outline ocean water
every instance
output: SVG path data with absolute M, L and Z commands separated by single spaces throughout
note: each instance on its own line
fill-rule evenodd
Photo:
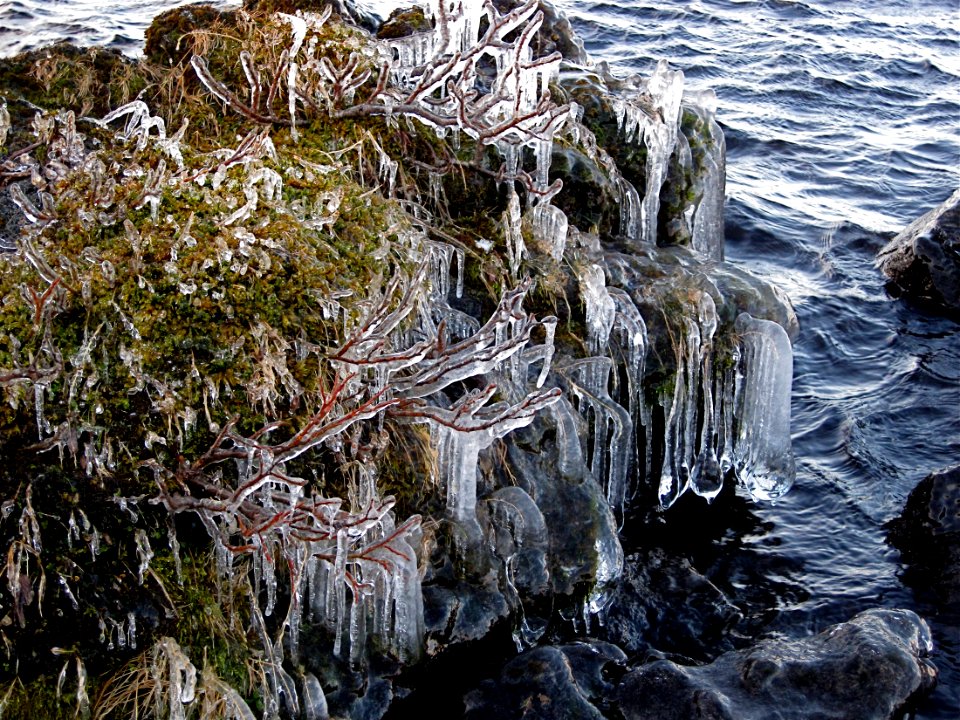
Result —
M 559 0 L 594 60 L 606 60 L 615 74 L 649 73 L 661 57 L 684 71 L 690 89 L 714 88 L 728 145 L 727 212 L 727 259 L 781 286 L 794 302 L 802 327 L 795 348 L 793 427 L 799 474 L 794 489 L 777 504 L 749 505 L 750 531 L 727 534 L 702 553 L 697 567 L 739 602 L 761 636 L 795 636 L 815 632 L 869 607 L 911 607 L 932 622 L 942 683 L 916 717 L 931 720 L 960 718 L 960 628 L 901 581 L 900 554 L 886 544 L 883 524 L 898 515 L 910 490 L 929 472 L 960 461 L 960 325 L 889 298 L 874 264 L 875 253 L 893 234 L 948 197 L 960 184 L 960 5 L 957 0 L 863 0 L 859 2 L 766 0 L 576 2 Z M 175 0 L 136 0 L 105 9 L 91 0 L 10 0 L 0 4 L 0 56 L 60 39 L 113 47 L 137 55 L 145 26 L 160 11 L 182 3 Z M 397 3 L 377 0 L 378 10 Z

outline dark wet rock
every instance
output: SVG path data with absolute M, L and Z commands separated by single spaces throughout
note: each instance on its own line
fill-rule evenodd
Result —
M 909 495 L 903 513 L 887 525 L 889 542 L 900 550 L 909 567 L 904 579 L 913 586 L 923 590 L 932 590 L 940 601 L 960 617 L 960 464 L 932 474 L 923 479 Z
M 616 689 L 609 678 L 619 675 L 618 669 L 627 657 L 615 645 L 594 641 L 556 646 L 533 648 L 507 663 L 498 679 L 487 681 L 466 696 L 466 719 L 497 718 L 501 720 L 516 718 L 551 720 L 599 720 L 605 716 L 601 711 L 605 699 Z
M 945 311 L 951 315 L 960 316 L 960 190 L 957 190 L 942 204 L 912 223 L 879 252 L 877 263 L 889 280 L 887 287 L 892 295 L 906 297 L 924 306 Z
M 422 7 L 413 7 L 409 8 L 396 8 L 377 30 L 376 36 L 381 39 L 391 39 L 405 37 L 432 29 L 432 25 L 426 16 Z
M 425 584 L 423 590 L 427 654 L 435 654 L 449 645 L 480 639 L 486 635 L 497 622 L 507 617 L 511 608 L 493 576 L 489 576 L 486 582 L 458 583 L 451 587 L 441 584 Z
M 544 15 L 543 23 L 532 45 L 535 57 L 543 57 L 558 51 L 566 61 L 581 65 L 587 64 L 589 59 L 585 51 L 582 39 L 577 35 L 565 14 L 551 3 L 540 0 L 539 9 Z M 494 4 L 500 12 L 508 12 L 524 4 L 523 0 L 495 0 Z
M 615 696 L 625 720 L 770 720 L 807 720 L 811 718 L 839 720 L 877 720 L 895 717 L 900 709 L 934 687 L 937 669 L 923 657 L 932 645 L 926 623 L 910 610 L 873 609 L 811 637 L 797 640 L 766 640 L 749 649 L 726 653 L 709 665 L 693 667 L 662 660 L 642 666 L 624 676 Z
M 530 427 L 515 432 L 507 446 L 510 468 L 518 485 L 533 499 L 543 515 L 548 538 L 549 575 L 552 592 L 557 595 L 572 595 L 578 586 L 591 586 L 598 582 L 603 584 L 619 575 L 622 553 L 616 531 L 616 523 L 602 490 L 585 465 L 578 448 L 573 458 L 564 455 L 565 450 L 557 447 L 554 418 L 544 412 Z
M 703 661 L 715 656 L 718 651 L 732 649 L 725 633 L 741 618 L 741 613 L 713 583 L 694 568 L 688 560 L 657 548 L 627 555 L 624 562 L 624 571 L 617 588 L 611 595 L 603 628 L 603 637 L 633 655 L 652 649 L 672 654 L 679 654 L 697 661 Z

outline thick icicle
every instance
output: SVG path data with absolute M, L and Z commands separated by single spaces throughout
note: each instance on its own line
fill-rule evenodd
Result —
M 724 256 L 724 209 L 725 187 L 725 142 L 723 132 L 715 120 L 717 101 L 715 93 L 711 89 L 694 93 L 686 93 L 687 111 L 695 113 L 709 133 L 710 142 L 702 142 L 697 145 L 698 152 L 694 161 L 696 170 L 693 174 L 696 184 L 694 191 L 700 198 L 693 215 L 691 246 L 705 257 L 715 260 L 722 260 Z
M 301 694 L 301 698 L 303 706 L 303 714 L 304 720 L 328 720 L 329 714 L 326 698 L 319 680 L 313 674 L 308 672 L 303 675 L 303 691 Z
M 649 244 L 655 244 L 657 223 L 660 204 L 660 190 L 667 175 L 669 160 L 677 141 L 678 124 L 684 77 L 681 71 L 670 70 L 666 60 L 660 60 L 656 69 L 649 79 L 647 87 L 659 116 L 659 122 L 655 122 L 648 126 L 644 139 L 648 151 L 647 160 L 647 181 L 643 205 L 643 241 Z
M 691 487 L 695 493 L 711 501 L 720 492 L 723 477 L 719 461 L 716 454 L 717 430 L 716 406 L 713 399 L 713 337 L 717 327 L 716 307 L 712 297 L 707 292 L 701 296 L 699 307 L 699 320 L 701 339 L 700 354 L 702 397 L 702 420 L 700 449 L 691 474 Z
M 616 312 L 616 306 L 605 285 L 605 277 L 603 269 L 597 263 L 585 267 L 579 272 L 580 290 L 584 301 L 586 318 L 588 347 L 593 355 L 605 353 L 608 340 L 614 324 Z
M 550 409 L 556 424 L 557 468 L 562 476 L 571 476 L 579 466 L 583 465 L 583 459 L 577 413 L 566 397 L 562 397 Z
M 775 322 L 754 318 L 743 312 L 737 319 L 735 327 L 742 347 L 742 375 L 737 407 L 737 432 L 734 450 L 734 466 L 739 480 L 754 498 L 767 500 L 779 498 L 791 487 L 795 478 L 795 460 L 791 445 L 790 429 L 792 373 L 792 348 L 785 330 Z

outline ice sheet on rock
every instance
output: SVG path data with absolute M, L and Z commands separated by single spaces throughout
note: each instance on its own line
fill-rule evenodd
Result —
M 790 341 L 784 329 L 775 322 L 755 318 L 743 312 L 737 319 L 735 326 L 742 349 L 740 387 L 737 400 L 737 431 L 734 449 L 734 466 L 738 479 L 755 499 L 771 500 L 782 496 L 793 484 L 795 477 L 795 458 L 792 450 L 790 428 L 793 361 Z
M 695 182 L 694 192 L 700 199 L 694 212 L 692 226 L 692 247 L 705 257 L 715 260 L 722 260 L 724 256 L 724 206 L 726 173 L 725 168 L 725 142 L 723 132 L 715 120 L 717 101 L 715 93 L 709 90 L 687 93 L 684 98 L 688 110 L 695 113 L 709 132 L 710 141 L 699 144 L 698 166 L 693 174 Z
M 559 208 L 549 204 L 542 203 L 535 206 L 532 211 L 532 229 L 533 235 L 539 245 L 550 249 L 550 255 L 557 263 L 561 262 L 566 244 L 568 231 L 568 219 L 565 213 Z

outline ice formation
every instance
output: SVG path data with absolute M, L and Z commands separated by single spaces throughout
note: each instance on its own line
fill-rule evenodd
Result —
M 790 397 L 792 381 L 792 350 L 789 338 L 781 326 L 768 320 L 756 319 L 744 312 L 737 318 L 736 327 L 742 346 L 742 379 L 739 384 L 737 402 L 738 427 L 734 449 L 734 466 L 740 481 L 754 498 L 769 500 L 779 498 L 791 487 L 795 474 L 795 461 L 791 445 L 790 422 Z
M 613 362 L 609 357 L 595 356 L 579 360 L 563 368 L 562 372 L 568 380 L 572 397 L 575 398 L 578 412 L 587 422 L 590 429 L 589 442 L 593 445 L 589 454 L 589 466 L 595 478 L 604 485 L 608 502 L 613 509 L 622 510 L 627 495 L 628 477 L 634 429 L 630 414 L 624 407 L 612 399 L 608 390 Z
M 569 222 L 567 216 L 561 209 L 547 203 L 542 203 L 535 206 L 532 211 L 532 234 L 540 246 L 549 247 L 549 253 L 553 260 L 558 263 L 562 260 L 567 240 Z
M 666 178 L 671 155 L 676 147 L 679 129 L 678 123 L 683 92 L 683 75 L 681 71 L 671 70 L 665 60 L 661 60 L 644 87 L 633 94 L 625 94 L 614 99 L 620 133 L 626 142 L 643 142 L 647 149 L 646 184 L 641 200 L 637 189 L 621 178 L 621 202 L 624 208 L 622 231 L 629 239 L 655 245 L 657 238 L 657 222 L 660 206 L 660 190 Z
M 705 257 L 715 260 L 722 260 L 724 255 L 724 204 L 726 171 L 725 158 L 725 143 L 723 133 L 715 119 L 717 99 L 713 90 L 686 93 L 684 110 L 697 116 L 700 123 L 707 128 L 710 142 L 699 144 L 695 154 L 691 153 L 690 160 L 695 180 L 694 192 L 700 199 L 693 212 L 691 232 L 692 236 L 691 247 Z
M 463 293 L 464 251 L 405 230 L 397 244 L 424 258 L 414 275 L 398 272 L 380 288 L 371 288 L 365 314 L 351 317 L 335 296 L 321 299 L 329 319 L 343 320 L 347 340 L 328 356 L 335 378 L 316 415 L 284 442 L 270 444 L 270 427 L 248 438 L 228 423 L 198 467 L 229 461 L 237 472 L 235 486 L 222 485 L 213 497 L 163 496 L 171 512 L 195 511 L 212 537 L 220 576 L 230 580 L 238 552 L 252 556 L 251 616 L 262 638 L 271 712 L 277 712 L 282 698 L 292 716 L 325 717 L 326 699 L 316 677 L 304 676 L 301 695 L 283 667 L 285 653 L 297 657 L 303 613 L 331 627 L 335 653 L 360 663 L 373 636 L 404 660 L 416 660 L 422 649 L 424 626 L 419 567 L 420 517 L 397 521 L 392 498 L 378 496 L 375 465 L 362 457 L 360 427 L 377 428 L 385 416 L 429 425 L 438 483 L 446 493 L 447 515 L 460 530 L 464 555 L 482 544 L 477 489 L 480 453 L 548 408 L 555 420 L 559 471 L 571 475 L 584 463 L 604 489 L 609 507 L 622 514 L 640 475 L 655 479 L 661 505 L 668 508 L 686 490 L 714 499 L 729 468 L 755 498 L 776 498 L 789 488 L 795 468 L 790 443 L 791 348 L 787 334 L 778 324 L 743 314 L 736 320 L 737 347 L 718 349 L 718 294 L 691 290 L 671 309 L 674 373 L 655 391 L 645 392 L 650 337 L 639 301 L 613 280 L 612 259 L 569 240 L 579 235 L 561 209 L 549 203 L 560 187 L 548 181 L 554 134 L 564 123 L 576 126 L 577 107 L 550 104 L 548 86 L 558 76 L 559 55 L 534 60 L 530 44 L 543 19 L 533 0 L 502 16 L 490 3 L 438 1 L 430 7 L 434 31 L 391 41 L 393 86 L 381 86 L 366 104 L 339 110 L 413 116 L 441 135 L 455 129 L 500 152 L 508 197 L 502 223 L 511 275 L 516 281 L 485 325 L 450 307 L 449 298 Z M 621 194 L 621 232 L 638 245 L 655 246 L 661 192 L 675 150 L 697 181 L 697 202 L 684 210 L 694 252 L 711 260 L 722 260 L 723 154 L 712 95 L 691 96 L 692 110 L 716 142 L 695 153 L 679 132 L 684 77 L 661 62 L 647 84 L 617 102 L 618 126 L 626 142 L 643 142 L 647 149 L 645 188 L 633 187 L 582 127 L 575 130 Z M 545 386 L 551 378 L 557 318 L 535 319 L 521 307 L 532 283 L 521 279 L 526 249 L 518 181 L 528 190 L 527 210 L 533 236 L 556 263 L 568 258 L 577 270 L 589 356 L 565 361 L 557 370 L 569 394 Z M 274 154 L 267 132 L 257 131 L 188 182 L 241 191 L 242 202 L 220 220 L 235 227 L 236 249 L 224 248 L 221 261 L 243 275 L 260 241 L 243 226 L 263 203 L 279 202 L 284 178 L 259 161 Z M 354 68 L 334 69 L 314 59 L 308 34 L 324 21 L 284 15 L 294 37 L 286 53 L 289 126 L 295 138 L 307 73 L 321 73 L 332 89 L 321 99 L 332 109 L 362 83 Z M 512 565 L 517 554 L 545 545 L 545 519 L 529 495 L 518 488 L 505 488 L 488 498 L 496 523 L 491 540 L 510 588 L 517 584 Z M 297 398 L 301 391 L 284 364 L 292 346 L 264 325 L 252 330 L 261 367 L 246 386 L 251 405 L 273 416 L 281 394 Z M 319 446 L 350 461 L 352 485 L 347 500 L 319 496 L 306 480 L 288 474 L 292 461 Z M 197 692 L 197 671 L 176 643 L 166 637 L 152 652 L 155 677 L 170 687 L 170 717 L 184 717 Z M 30 559 L 39 556 L 39 533 L 28 490 L 20 537 L 7 566 L 18 621 L 33 595 Z M 137 100 L 104 117 L 103 125 L 127 117 L 121 137 L 141 148 L 152 142 L 181 167 L 180 132 L 171 139 L 146 105 Z M 39 130 L 61 133 L 52 149 L 66 167 L 88 163 L 94 189 L 109 211 L 111 190 L 103 170 L 85 156 L 73 116 L 66 113 Z M 619 576 L 623 555 L 614 534 L 598 538 L 596 584 L 586 603 L 587 614 L 602 612 L 603 586 Z M 334 195 L 291 208 L 292 215 L 317 231 L 333 223 L 342 198 Z M 36 203 L 14 184 L 11 198 L 37 228 L 55 220 L 52 198 L 40 188 Z M 238 109 L 259 122 L 277 122 L 275 117 L 258 115 L 259 73 L 249 56 L 240 56 L 251 99 Z M 143 205 L 156 212 L 169 175 L 163 162 L 144 172 Z M 383 194 L 393 197 L 399 164 L 373 139 Z M 240 100 L 212 77 L 201 57 L 192 64 L 205 88 L 236 109 Z M 136 647 L 136 616 L 118 622 L 110 617 L 109 643 Z M 144 583 L 154 551 L 142 529 L 135 536 L 139 583 Z M 79 385 L 99 328 L 71 359 Z M 110 466 L 109 449 L 87 444 L 87 468 Z M 43 415 L 45 385 L 34 384 L 40 438 L 53 432 Z M 235 717 L 248 718 L 249 710 L 229 688 L 219 690 Z M 135 351 L 124 349 L 120 358 L 145 388 Z M 200 413 L 188 407 L 177 420 L 187 435 Z M 37 258 L 27 256 L 53 288 L 57 276 Z M 278 593 L 278 573 L 289 571 L 289 599 Z M 227 169 L 246 164 L 243 184 L 227 178 Z M 490 60 L 497 73 L 481 82 L 478 64 Z M 124 331 L 136 339 L 138 331 L 116 307 Z M 72 518 L 68 540 L 80 540 L 80 528 Z M 142 239 L 125 227 L 134 254 Z M 93 556 L 98 541 L 83 517 Z M 281 612 L 273 636 L 265 618 Z M 197 285 L 178 284 L 184 296 L 197 292 Z M 177 536 L 171 529 L 167 540 L 176 555 Z M 59 576 L 64 594 L 74 596 L 64 576 Z M 178 242 L 190 241 L 188 221 Z M 100 263 L 107 281 L 113 269 Z M 8 123 L 0 112 L 0 134 Z

